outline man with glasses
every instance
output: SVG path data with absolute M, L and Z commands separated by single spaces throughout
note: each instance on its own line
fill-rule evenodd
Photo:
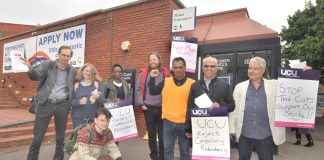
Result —
M 213 103 L 211 106 L 206 106 L 211 109 L 219 107 L 227 107 L 228 112 L 232 112 L 235 108 L 235 105 L 232 93 L 233 93 L 231 86 L 227 83 L 217 78 L 216 73 L 217 75 L 217 67 L 218 67 L 216 58 L 209 56 L 203 59 L 203 72 L 204 74 L 203 79 L 197 81 L 191 86 L 189 98 L 188 103 L 187 120 L 186 119 L 187 124 L 187 128 L 186 133 L 187 137 L 191 138 L 191 123 L 190 108 L 198 108 L 198 107 L 195 103 L 195 99 L 205 93 L 207 94 L 210 99 Z
M 55 61 L 47 61 L 40 64 L 40 67 L 33 68 L 28 61 L 24 58 L 24 64 L 28 66 L 29 70 L 28 75 L 31 80 L 40 81 L 38 86 L 36 95 L 38 102 L 38 106 L 37 110 L 35 114 L 34 133 L 34 137 L 31 145 L 29 151 L 27 159 L 30 160 L 36 160 L 38 159 L 40 147 L 45 134 L 51 119 L 54 114 L 56 137 L 56 143 L 55 154 L 53 159 L 58 160 L 63 160 L 64 156 L 63 145 L 66 127 L 69 109 L 69 105 L 72 97 L 72 92 L 74 87 L 73 83 L 75 75 L 74 67 L 69 65 L 69 62 L 73 54 L 72 49 L 68 46 L 60 46 L 58 53 L 59 58 Z

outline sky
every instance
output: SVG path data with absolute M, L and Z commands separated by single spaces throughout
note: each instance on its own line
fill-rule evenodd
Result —
M 137 0 L 0 0 L 0 22 L 11 23 L 35 25 L 39 24 L 42 25 L 50 23 L 67 18 L 100 9 L 106 9 L 128 3 L 132 2 Z M 242 8 L 247 8 L 250 18 L 280 33 L 282 26 L 287 26 L 287 19 L 289 15 L 293 15 L 298 9 L 303 10 L 305 2 L 305 0 L 179 0 L 187 7 L 197 6 L 197 15 L 201 15 Z M 311 0 L 313 3 L 315 6 L 315 0 Z

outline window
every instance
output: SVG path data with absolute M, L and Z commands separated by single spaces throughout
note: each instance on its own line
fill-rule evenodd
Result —
M 231 85 L 233 85 L 233 79 L 235 63 L 235 58 L 234 53 L 223 53 L 221 54 L 216 54 L 212 56 L 216 58 L 217 58 L 218 62 L 218 67 L 217 76 L 218 78 L 223 80 L 227 82 Z

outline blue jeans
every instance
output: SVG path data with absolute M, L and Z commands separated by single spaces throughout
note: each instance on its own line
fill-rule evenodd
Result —
M 176 139 L 178 138 L 180 150 L 180 160 L 190 160 L 189 147 L 189 140 L 185 135 L 185 123 L 175 123 L 165 119 L 163 119 L 163 131 L 164 151 L 164 160 L 174 160 L 174 148 Z
M 255 147 L 255 151 L 257 152 L 259 160 L 273 160 L 273 140 L 271 135 L 270 137 L 263 139 L 254 139 L 248 138 L 243 135 L 241 135 L 238 141 L 239 160 L 249 160 L 251 159 L 251 155 L 253 150 L 253 146 Z

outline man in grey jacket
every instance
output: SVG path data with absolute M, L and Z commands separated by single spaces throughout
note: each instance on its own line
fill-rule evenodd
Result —
M 38 106 L 37 110 L 35 114 L 34 133 L 34 137 L 31 145 L 29 151 L 27 159 L 30 160 L 36 160 L 38 159 L 40 147 L 45 134 L 51 119 L 54 114 L 56 137 L 56 143 L 55 154 L 53 159 L 58 160 L 63 160 L 64 156 L 63 145 L 67 121 L 70 101 L 72 96 L 74 76 L 75 72 L 74 68 L 68 64 L 73 54 L 72 49 L 68 46 L 60 46 L 58 53 L 59 58 L 55 61 L 49 61 L 43 62 L 40 66 L 36 68 L 32 68 L 28 61 L 26 59 L 24 63 L 28 66 L 29 70 L 28 75 L 31 80 L 40 81 L 37 90 L 37 94 Z

